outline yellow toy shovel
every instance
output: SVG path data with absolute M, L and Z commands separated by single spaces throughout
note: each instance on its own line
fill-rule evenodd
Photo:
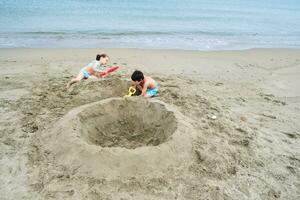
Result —
M 135 95 L 136 89 L 133 87 L 129 87 L 128 94 L 129 95 L 125 95 L 124 98 L 132 96 L 134 93 Z

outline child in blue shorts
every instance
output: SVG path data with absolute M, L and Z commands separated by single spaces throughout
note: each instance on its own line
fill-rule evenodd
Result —
M 80 81 L 83 79 L 96 78 L 96 76 L 92 75 L 96 72 L 102 72 L 106 69 L 103 68 L 103 65 L 107 64 L 109 60 L 109 59 L 108 55 L 104 54 L 96 55 L 96 59 L 97 60 L 93 61 L 84 67 L 80 69 L 80 71 L 76 78 L 74 78 L 66 84 L 68 89 L 71 85 Z
M 151 97 L 155 96 L 158 92 L 158 89 L 157 84 L 155 80 L 148 76 L 144 76 L 142 72 L 137 70 L 135 71 L 134 71 L 131 77 L 132 81 L 134 81 L 136 86 L 141 92 L 141 96 L 147 97 Z

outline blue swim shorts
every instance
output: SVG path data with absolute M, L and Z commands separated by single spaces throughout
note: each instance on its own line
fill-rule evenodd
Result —
M 151 97 L 155 96 L 158 92 L 158 88 L 157 87 L 150 89 L 151 88 L 147 88 L 146 93 Z
M 82 67 L 80 71 L 83 73 L 84 77 L 84 79 L 90 78 L 88 77 L 90 76 L 89 73 L 83 68 Z

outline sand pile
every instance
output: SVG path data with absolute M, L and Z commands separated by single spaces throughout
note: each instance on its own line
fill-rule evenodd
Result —
M 57 162 L 69 169 L 75 169 L 83 175 L 91 174 L 95 177 L 102 178 L 111 178 L 140 175 L 148 174 L 159 169 L 162 172 L 172 166 L 179 166 L 181 162 L 193 159 L 192 144 L 192 139 L 194 131 L 187 119 L 175 109 L 164 103 L 158 100 L 150 100 L 138 97 L 126 98 L 111 98 L 74 108 L 57 123 L 54 125 L 54 129 L 50 132 L 44 134 L 48 153 L 51 152 Z

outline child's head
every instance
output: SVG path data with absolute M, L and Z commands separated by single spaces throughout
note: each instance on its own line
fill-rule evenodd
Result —
M 100 61 L 100 63 L 105 65 L 106 64 L 108 63 L 109 57 L 107 54 L 97 54 L 96 56 L 96 60 L 99 61 Z
M 144 80 L 144 76 L 142 72 L 137 70 L 135 71 L 134 71 L 131 77 L 132 81 L 137 82 L 135 83 L 139 84 Z

